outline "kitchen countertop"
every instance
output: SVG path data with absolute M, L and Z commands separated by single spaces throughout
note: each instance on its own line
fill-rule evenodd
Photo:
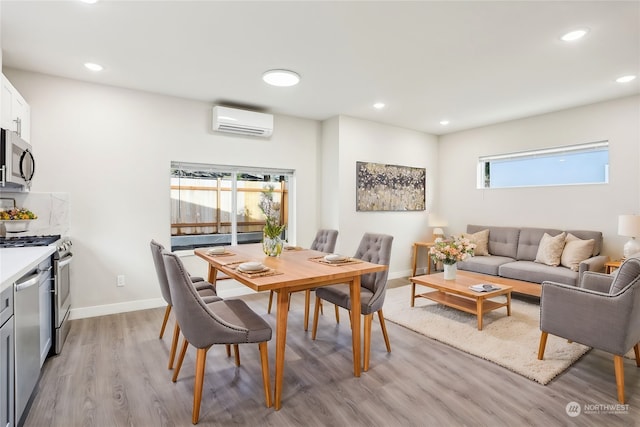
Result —
M 0 292 L 8 287 L 13 285 L 14 281 L 18 279 L 35 267 L 56 251 L 56 245 L 44 246 L 16 248 L 6 248 L 0 249 Z

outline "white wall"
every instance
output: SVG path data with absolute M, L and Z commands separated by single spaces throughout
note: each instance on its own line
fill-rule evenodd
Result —
M 406 277 L 410 272 L 412 245 L 417 240 L 428 240 L 431 236 L 431 228 L 429 224 L 429 211 L 433 209 L 436 191 L 437 159 L 438 154 L 437 137 L 419 132 L 340 115 L 337 128 L 334 121 L 330 122 L 330 127 L 323 128 L 324 133 L 330 132 L 337 133 L 334 143 L 338 144 L 337 169 L 323 165 L 323 174 L 337 174 L 340 183 L 339 190 L 336 194 L 338 210 L 338 228 L 340 233 L 338 237 L 337 250 L 345 254 L 354 254 L 364 232 L 383 233 L 393 235 L 394 239 L 389 272 L 389 278 Z M 427 211 L 405 212 L 356 212 L 356 165 L 357 161 L 369 162 L 426 168 L 427 180 Z
M 120 311 L 157 304 L 160 294 L 150 254 L 149 242 L 153 237 L 168 246 L 170 233 L 169 174 L 171 160 L 182 161 L 295 169 L 298 190 L 296 210 L 299 217 L 297 235 L 300 242 L 311 242 L 315 234 L 317 221 L 317 146 L 321 124 L 315 121 L 276 115 L 273 136 L 268 140 L 218 134 L 211 131 L 211 105 L 206 103 L 87 83 L 16 70 L 9 69 L 4 72 L 31 105 L 32 141 L 37 164 L 37 172 L 32 190 L 38 192 L 68 192 L 70 207 L 70 231 L 74 246 L 74 263 L 72 273 L 73 305 L 77 315 L 91 315 L 94 306 L 103 306 L 98 312 Z M 205 263 L 195 258 L 188 266 L 202 269 L 193 273 L 206 275 Z M 126 287 L 116 287 L 116 277 L 119 273 L 126 276 Z
M 438 176 L 439 193 L 438 214 L 447 221 L 446 234 L 464 232 L 467 224 L 544 227 L 564 229 L 585 229 L 602 231 L 604 235 L 604 254 L 619 259 L 626 238 L 617 235 L 617 218 L 619 214 L 640 213 L 640 97 L 635 96 L 509 122 L 443 136 L 439 140 L 440 172 Z M 479 156 L 598 141 L 609 140 L 610 175 L 608 184 L 480 190 L 476 188 L 476 167 Z

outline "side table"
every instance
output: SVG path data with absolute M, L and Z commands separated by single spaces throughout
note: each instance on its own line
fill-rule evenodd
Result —
M 605 273 L 608 274 L 612 273 L 615 269 L 619 268 L 622 262 L 622 260 L 615 260 L 613 261 L 609 261 L 604 264 L 605 268 Z
M 418 253 L 419 248 L 424 247 L 427 251 L 427 261 L 428 259 L 427 268 L 427 274 L 431 274 L 431 261 L 428 256 L 428 252 L 431 247 L 434 246 L 435 242 L 413 242 L 413 250 L 412 273 L 412 277 L 416 276 L 417 265 Z

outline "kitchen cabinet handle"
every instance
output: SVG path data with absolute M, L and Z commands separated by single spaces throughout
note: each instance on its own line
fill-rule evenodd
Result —
M 6 178 L 6 167 L 4 164 L 0 169 L 1 169 L 0 178 L 0 184 L 3 188 L 5 186 Z
M 18 117 L 13 121 L 16 122 L 16 131 L 19 137 L 20 135 L 21 137 L 21 119 L 22 118 Z

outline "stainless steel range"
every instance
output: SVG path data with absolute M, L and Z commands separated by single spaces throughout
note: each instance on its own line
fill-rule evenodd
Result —
M 53 267 L 53 278 L 54 282 L 52 304 L 53 310 L 53 334 L 54 342 L 51 346 L 56 355 L 60 353 L 69 332 L 70 323 L 68 321 L 71 303 L 70 282 L 70 266 L 73 256 L 71 250 L 72 242 L 67 238 L 63 238 L 59 235 L 48 235 L 44 236 L 21 236 L 4 238 L 0 238 L 0 248 L 14 248 L 40 246 L 56 245 L 56 252 L 52 255 Z

